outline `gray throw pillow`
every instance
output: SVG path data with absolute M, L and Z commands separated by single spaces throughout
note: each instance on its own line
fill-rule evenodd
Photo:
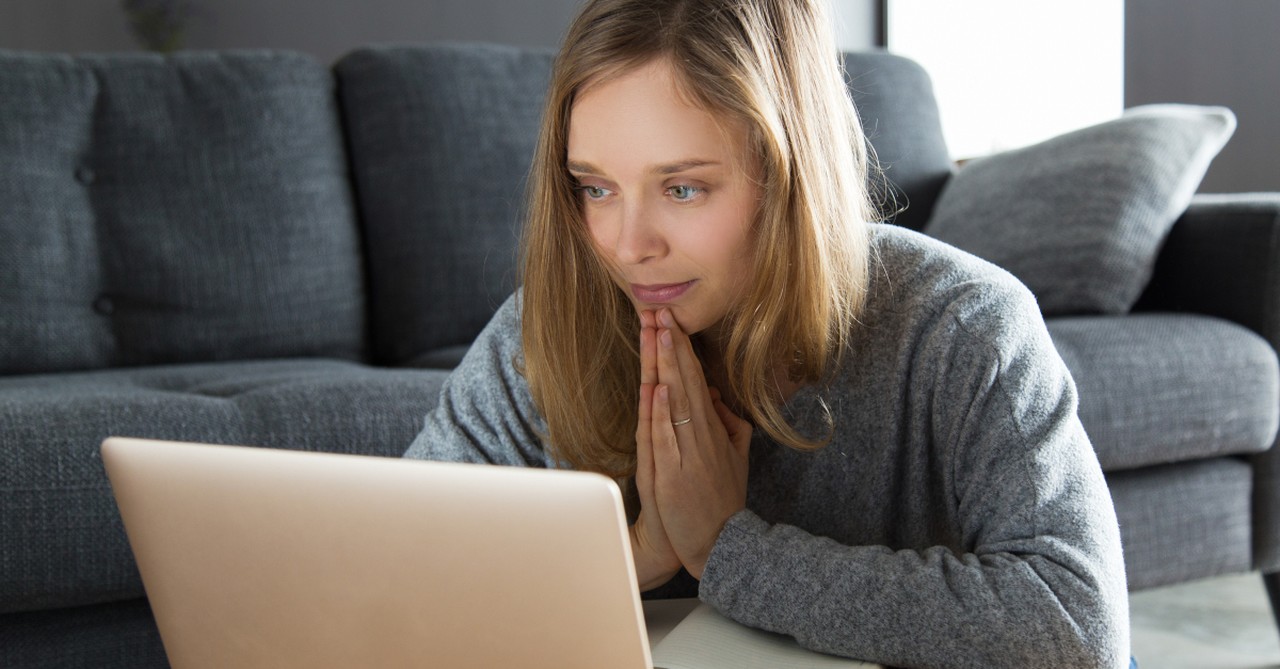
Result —
M 1065 134 L 1032 146 L 974 160 L 957 171 L 942 192 L 925 233 L 1006 268 L 1031 289 L 1045 315 L 1081 313 L 1122 314 L 1132 307 L 1149 281 L 1158 250 L 1175 221 L 1187 207 L 1209 165 L 1234 131 L 1237 120 L 1228 108 L 1184 105 L 1151 105 L 1129 109 L 1118 119 Z

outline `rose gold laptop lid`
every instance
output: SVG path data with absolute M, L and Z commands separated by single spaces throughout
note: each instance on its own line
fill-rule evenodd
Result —
M 103 458 L 170 662 L 177 669 L 200 667 L 514 667 L 647 669 L 651 664 L 620 494 L 612 480 L 594 474 L 115 438 L 103 442 Z

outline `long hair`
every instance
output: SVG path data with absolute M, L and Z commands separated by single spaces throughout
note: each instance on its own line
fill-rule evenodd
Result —
M 541 131 L 530 176 L 528 209 L 522 249 L 522 370 L 547 427 L 546 446 L 559 461 L 621 479 L 634 473 L 639 374 L 639 318 L 627 295 L 612 281 L 608 266 L 593 247 L 566 164 L 570 109 L 583 88 L 659 58 L 668 58 L 683 94 L 718 119 L 738 121 L 748 127 L 748 153 L 759 162 L 762 197 L 753 226 L 753 280 L 724 323 L 724 361 L 732 396 L 737 398 L 749 421 L 782 444 L 801 449 L 820 448 L 830 436 L 801 434 L 785 420 L 776 374 L 780 366 L 798 383 L 822 383 L 834 372 L 849 342 L 865 299 L 869 260 L 867 223 L 874 211 L 867 189 L 868 150 L 845 84 L 822 0 L 599 0 L 588 3 L 571 26 L 554 65 Z

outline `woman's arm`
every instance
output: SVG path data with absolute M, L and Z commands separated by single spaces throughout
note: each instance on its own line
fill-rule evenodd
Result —
M 904 667 L 1124 667 L 1128 661 L 1128 613 L 1118 529 L 1101 470 L 1077 417 L 1074 385 L 1052 346 L 1031 298 L 1012 300 L 996 300 L 987 319 L 969 309 L 963 318 L 951 315 L 939 319 L 942 336 L 921 342 L 914 378 L 930 378 L 930 397 L 900 398 L 889 392 L 888 405 L 929 406 L 928 428 L 910 438 L 927 440 L 927 446 L 864 442 L 848 448 L 897 448 L 904 458 L 921 458 L 903 469 L 925 473 L 948 491 L 944 508 L 931 509 L 929 521 L 951 523 L 957 545 L 898 550 L 882 545 L 846 545 L 790 525 L 770 524 L 749 510 L 734 515 L 718 538 L 700 585 L 700 596 L 741 623 L 793 636 L 811 649 Z M 859 485 L 858 475 L 831 474 L 830 485 Z M 891 422 L 900 417 L 888 413 L 873 420 Z M 903 504 L 891 497 L 882 504 Z

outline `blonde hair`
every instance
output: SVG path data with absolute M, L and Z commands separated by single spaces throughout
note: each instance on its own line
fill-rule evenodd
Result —
M 634 474 L 639 374 L 639 317 L 593 247 L 565 161 L 571 106 L 584 87 L 659 58 L 668 58 L 685 95 L 718 118 L 739 121 L 748 128 L 748 151 L 759 161 L 762 198 L 754 225 L 754 277 L 741 303 L 725 320 L 724 360 L 732 397 L 738 398 L 748 419 L 778 442 L 800 449 L 820 448 L 830 435 L 802 435 L 786 421 L 775 374 L 781 364 L 795 382 L 820 383 L 833 373 L 848 343 L 865 298 L 868 267 L 867 222 L 874 212 L 867 190 L 868 151 L 842 75 L 822 0 L 599 0 L 588 3 L 573 23 L 556 60 L 530 178 L 528 211 L 522 250 L 522 370 L 547 427 L 546 446 L 554 457 L 571 466 L 621 478 Z

